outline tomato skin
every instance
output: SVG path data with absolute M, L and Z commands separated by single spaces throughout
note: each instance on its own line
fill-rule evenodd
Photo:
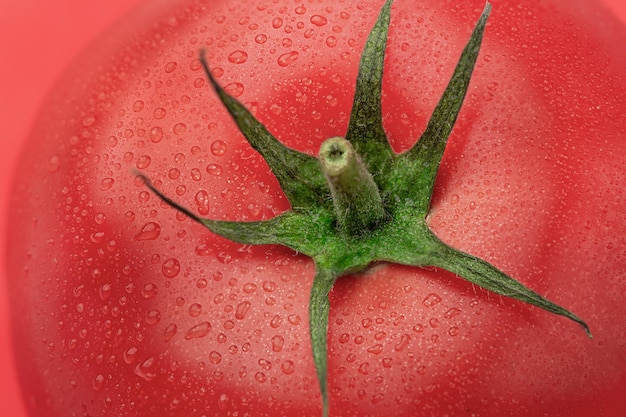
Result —
M 222 84 L 243 92 L 240 97 L 281 141 L 313 153 L 322 140 L 345 131 L 360 48 L 382 2 L 363 4 L 329 2 L 296 10 L 296 5 L 257 7 L 257 2 L 197 2 L 154 3 L 96 44 L 67 74 L 49 100 L 25 154 L 14 192 L 9 255 L 16 345 L 31 415 L 231 415 L 236 411 L 253 415 L 319 415 L 319 399 L 308 343 L 306 303 L 313 270 L 309 261 L 282 248 L 243 248 L 212 235 L 161 204 L 134 180 L 131 169 L 141 169 L 181 202 L 212 218 L 255 219 L 272 216 L 288 208 L 273 176 L 242 139 L 207 86 L 196 64 L 197 50 L 204 45 Z M 624 266 L 624 134 L 625 57 L 611 48 L 611 40 L 623 39 L 624 29 L 608 22 L 597 40 L 584 12 L 556 4 L 520 6 L 499 1 L 490 20 L 482 57 L 444 161 L 430 222 L 443 240 L 486 259 L 585 318 L 596 335 L 592 342 L 574 325 L 527 306 L 490 295 L 444 272 L 380 265 L 363 276 L 342 279 L 333 293 L 329 339 L 331 406 L 336 415 L 415 415 L 590 415 L 617 416 L 623 412 L 625 379 Z M 399 1 L 394 5 L 385 79 L 386 126 L 397 150 L 405 149 L 417 138 L 445 83 L 481 5 Z

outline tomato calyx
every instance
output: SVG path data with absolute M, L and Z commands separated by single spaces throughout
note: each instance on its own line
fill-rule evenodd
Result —
M 426 221 L 438 170 L 449 137 L 462 105 L 480 48 L 491 5 L 487 3 L 460 58 L 450 81 L 434 111 L 422 136 L 409 150 L 401 154 L 394 154 L 383 128 L 381 103 L 383 67 L 392 0 L 387 0 L 369 36 L 362 54 L 348 129 L 344 137 L 333 137 L 324 142 L 317 157 L 293 150 L 280 143 L 238 100 L 228 94 L 215 80 L 202 52 L 200 60 L 211 85 L 252 147 L 264 157 L 278 181 L 291 206 L 290 210 L 271 219 L 257 222 L 221 221 L 201 218 L 159 191 L 144 177 L 148 187 L 168 204 L 206 227 L 214 233 L 243 244 L 277 244 L 286 246 L 313 259 L 316 270 L 310 297 L 309 318 L 313 357 L 320 386 L 323 416 L 328 416 L 327 361 L 327 335 L 330 304 L 328 296 L 336 280 L 342 276 L 361 271 L 377 261 L 416 266 L 442 268 L 490 291 L 531 304 L 579 323 L 591 338 L 589 326 L 573 313 L 551 302 L 485 261 L 455 249 L 442 242 L 430 229 Z

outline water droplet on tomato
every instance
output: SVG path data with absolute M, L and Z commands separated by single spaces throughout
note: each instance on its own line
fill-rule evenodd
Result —
M 145 320 L 148 325 L 153 325 L 159 323 L 160 319 L 161 319 L 161 315 L 160 311 L 156 310 L 150 310 L 146 315 L 146 316 Z
M 207 256 L 213 253 L 213 248 L 207 244 L 201 244 L 195 247 L 195 253 L 200 256 Z
M 241 83 L 237 82 L 233 82 L 225 86 L 224 89 L 227 93 L 234 97 L 240 97 L 244 92 L 244 85 Z
M 165 277 L 169 278 L 173 278 L 177 276 L 179 274 L 180 270 L 180 264 L 178 260 L 174 258 L 170 258 L 165 261 L 162 266 L 162 272 Z
M 168 178 L 174 180 L 179 178 L 180 176 L 180 170 L 179 170 L 176 168 L 170 168 L 172 169 L 168 170 Z
M 447 319 L 450 319 L 459 315 L 460 313 L 461 315 L 461 310 L 453 307 L 444 313 L 444 317 Z
M 141 378 L 147 381 L 152 381 L 156 377 L 156 373 L 153 367 L 156 361 L 153 357 L 151 357 L 138 364 L 134 369 L 134 373 Z
M 191 317 L 196 317 L 200 315 L 202 311 L 202 305 L 198 303 L 194 303 L 190 305 L 188 312 Z
M 226 143 L 222 140 L 216 140 L 211 144 L 210 149 L 212 154 L 216 156 L 221 156 L 225 154 L 227 149 L 227 147 Z
M 274 315 L 270 321 L 270 327 L 274 328 L 278 328 L 280 325 L 282 321 L 281 317 L 278 315 Z
M 177 326 L 173 323 L 168 325 L 164 331 L 163 336 L 164 343 L 165 342 L 169 342 L 172 338 L 177 332 Z
M 326 44 L 327 46 L 332 48 L 336 47 L 337 43 L 337 39 L 336 37 L 331 35 L 326 40 Z
M 47 165 L 49 172 L 57 172 L 59 168 L 60 164 L 60 158 L 56 155 L 50 158 Z
M 239 50 L 235 50 L 237 51 L 232 52 L 228 57 L 229 62 L 237 64 L 241 64 L 245 63 L 248 59 L 248 55 L 245 51 Z
M 177 123 L 173 128 L 173 132 L 177 135 L 181 135 L 185 133 L 186 129 L 186 124 L 182 123 Z
M 271 340 L 272 350 L 275 352 L 281 352 L 283 348 L 284 344 L 284 338 L 279 335 L 275 335 Z
M 314 25 L 320 27 L 321 27 L 327 24 L 328 22 L 326 17 L 319 15 L 314 15 L 310 18 L 310 22 Z
M 112 290 L 112 288 L 110 284 L 105 284 L 100 287 L 99 292 L 99 296 L 102 301 L 105 301 L 110 298 Z
M 369 373 L 369 369 L 370 365 L 369 362 L 364 362 L 360 364 L 357 370 L 360 373 L 363 375 L 367 375 Z
M 211 326 L 209 322 L 205 321 L 189 329 L 186 334 L 185 337 L 186 340 L 197 339 L 205 337 L 211 330 Z
M 222 356 L 219 352 L 213 351 L 209 353 L 209 361 L 214 364 L 218 364 L 221 362 Z
M 163 137 L 163 130 L 160 126 L 155 126 L 150 130 L 149 135 L 150 140 L 154 143 L 157 143 L 161 141 Z
M 382 364 L 384 368 L 391 368 L 393 363 L 393 362 L 392 358 L 383 358 L 382 360 Z
M 169 62 L 165 65 L 164 69 L 166 73 L 171 73 L 176 70 L 177 66 L 177 63 L 175 62 Z
M 255 375 L 255 380 L 260 383 L 264 383 L 267 379 L 266 375 L 262 372 L 257 372 Z
M 423 305 L 427 307 L 431 307 L 437 304 L 442 301 L 441 297 L 437 294 L 435 293 L 431 293 L 426 296 L 422 302 Z
M 394 346 L 394 350 L 399 352 L 404 350 L 408 345 L 410 342 L 410 336 L 407 334 L 403 334 L 401 337 L 400 341 Z
M 138 241 L 150 240 L 154 240 L 160 236 L 161 228 L 159 224 L 155 222 L 149 222 L 144 225 L 139 233 L 133 238 Z
M 267 40 L 268 39 L 267 35 L 263 34 L 257 34 L 255 37 L 255 42 L 258 44 L 264 44 Z
M 293 361 L 289 360 L 286 360 L 282 362 L 281 367 L 281 371 L 285 374 L 290 375 L 288 374 L 293 374 L 295 370 L 295 365 Z
M 283 23 L 283 19 L 279 17 L 277 17 L 272 20 L 272 27 L 275 29 L 277 29 L 281 27 Z
M 151 157 L 147 155 L 142 155 L 137 159 L 136 166 L 139 169 L 144 169 L 148 167 L 151 163 Z
M 251 307 L 251 303 L 248 301 L 244 301 L 238 304 L 235 312 L 235 316 L 238 320 L 242 320 L 245 318 Z
M 82 123 L 83 127 L 88 127 L 92 126 L 95 122 L 96 121 L 95 117 L 91 116 L 90 116 L 83 118 Z
M 136 363 L 138 350 L 136 347 L 132 347 L 128 349 L 123 353 L 123 359 L 126 364 L 133 364 L 135 361 Z
M 288 66 L 288 65 L 297 60 L 299 56 L 299 52 L 295 51 L 290 51 L 292 52 L 285 53 L 279 56 L 277 62 L 279 66 L 284 67 Z
M 383 345 L 381 344 L 376 344 L 372 346 L 371 345 L 368 349 L 367 347 L 367 352 L 376 355 L 382 353 L 383 349 Z
M 105 178 L 101 180 L 100 186 L 100 190 L 105 191 L 110 189 L 113 187 L 114 183 L 115 182 L 113 178 Z
M 152 283 L 148 283 L 143 286 L 143 287 L 141 291 L 141 294 L 144 299 L 151 299 L 155 297 L 157 295 L 158 291 L 156 286 Z
M 167 113 L 165 109 L 161 107 L 157 107 L 159 108 L 155 108 L 153 112 L 153 117 L 156 119 L 162 119 L 166 116 L 166 112 Z

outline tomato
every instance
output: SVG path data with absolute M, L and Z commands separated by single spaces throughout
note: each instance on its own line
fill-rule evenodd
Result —
M 315 156 L 325 138 L 346 134 L 361 51 L 382 4 L 327 1 L 313 4 L 195 1 L 149 3 L 96 42 L 67 72 L 47 101 L 21 162 L 11 202 L 8 258 L 15 342 L 27 405 L 32 416 L 115 415 L 152 416 L 321 415 L 321 402 L 307 325 L 309 293 L 316 270 L 310 258 L 283 247 L 239 245 L 212 233 L 160 201 L 133 172 L 140 169 L 164 193 L 202 217 L 245 221 L 272 220 L 291 206 L 265 161 L 247 143 L 208 84 L 197 53 L 205 47 L 214 77 L 287 146 Z M 626 30 L 590 3 L 526 5 L 500 0 L 495 2 L 470 87 L 439 170 L 427 223 L 442 241 L 486 260 L 585 319 L 595 337 L 590 341 L 577 325 L 539 309 L 483 290 L 446 271 L 383 263 L 338 280 L 330 296 L 328 339 L 328 382 L 331 415 L 620 416 L 626 407 L 626 322 L 624 184 L 626 55 L 614 48 Z M 453 3 L 396 1 L 392 7 L 382 95 L 383 123 L 395 152 L 407 151 L 423 132 L 483 5 L 479 2 Z

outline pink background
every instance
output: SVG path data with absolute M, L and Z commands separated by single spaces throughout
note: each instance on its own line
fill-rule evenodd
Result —
M 5 249 L 6 201 L 13 171 L 17 158 L 39 106 L 54 81 L 77 53 L 108 26 L 144 0 L 0 0 L 0 125 L 3 131 L 0 140 L 0 339 L 0 417 L 25 417 L 17 386 L 10 342 L 4 258 Z M 626 0 L 599 0 L 607 5 L 626 23 Z

